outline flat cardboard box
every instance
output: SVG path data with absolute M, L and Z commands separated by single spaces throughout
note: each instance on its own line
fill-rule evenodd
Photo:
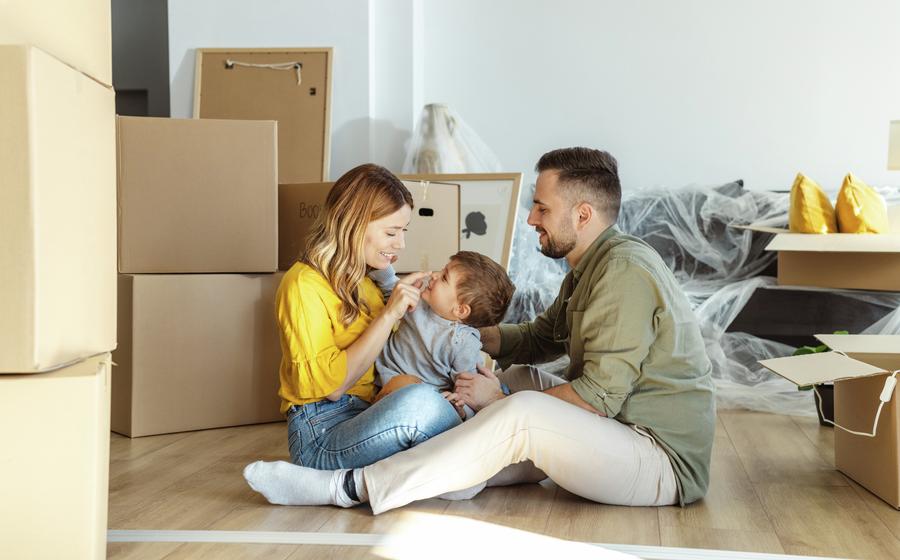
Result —
M 272 121 L 252 121 L 117 117 L 118 155 L 119 271 L 123 273 L 263 273 L 277 271 L 277 183 L 276 124 Z
M 116 344 L 115 124 L 114 117 L 114 92 L 42 51 L 29 46 L 0 46 L 0 217 L 0 373 L 21 373 L 47 371 L 113 349 Z
M 328 48 L 232 48 L 228 49 L 197 49 L 193 117 L 198 118 L 264 120 L 278 121 L 279 183 L 286 184 L 326 181 L 329 176 L 331 72 L 332 49 Z M 275 64 L 277 68 L 265 66 Z
M 452 255 L 459 251 L 459 185 L 433 182 L 403 181 L 413 196 L 415 208 L 405 236 L 405 246 L 394 266 L 398 272 L 403 273 L 424 270 L 438 270 L 444 266 Z M 286 271 L 297 260 L 304 248 L 307 237 L 321 212 L 328 193 L 333 183 L 312 183 L 279 185 L 279 268 Z
M 112 431 L 132 437 L 260 423 L 284 420 L 279 410 L 279 368 L 281 353 L 274 309 L 275 293 L 282 274 L 248 275 L 120 275 L 119 346 L 113 356 L 117 366 L 113 382 Z
M 3 558 L 18 559 L 106 558 L 109 446 L 110 380 L 111 356 L 107 353 L 49 373 L 0 376 L 0 440 L 2 444 L 0 488 L 0 540 Z
M 834 381 L 834 415 L 836 424 L 857 432 L 871 433 L 880 401 L 879 397 L 889 374 L 900 369 L 900 335 L 815 335 L 819 340 L 835 351 L 759 361 L 762 365 L 801 387 Z M 900 394 L 896 388 L 889 401 L 884 404 L 878 423 L 875 437 L 857 436 L 835 426 L 834 437 L 835 467 L 896 508 L 900 509 L 900 415 L 897 404 Z
M 68 65 L 84 73 L 107 87 L 112 86 L 111 0 L 0 0 L 0 44 L 30 44 L 48 52 Z
M 890 233 L 880 234 L 812 234 L 790 233 L 787 229 L 767 227 L 757 223 L 742 227 L 750 230 L 768 232 L 776 234 L 765 250 L 778 252 L 778 285 L 825 287 L 826 288 L 900 291 L 900 206 L 889 207 Z

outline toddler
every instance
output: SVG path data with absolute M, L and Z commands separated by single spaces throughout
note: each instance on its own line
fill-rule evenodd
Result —
M 441 391 L 451 391 L 457 373 L 475 371 L 477 365 L 482 364 L 480 353 L 482 346 L 478 328 L 498 324 L 505 315 L 515 289 L 508 276 L 501 266 L 486 256 L 471 251 L 459 251 L 442 270 L 431 275 L 415 310 L 406 313 L 395 331 L 391 335 L 376 362 L 378 381 L 382 388 L 375 401 L 406 384 L 423 382 L 434 386 Z M 370 276 L 387 296 L 399 280 L 391 266 L 384 270 L 373 271 Z M 466 406 L 457 410 L 465 420 L 475 413 Z

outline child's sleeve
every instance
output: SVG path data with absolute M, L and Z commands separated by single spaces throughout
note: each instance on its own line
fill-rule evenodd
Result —
M 374 269 L 369 274 L 369 276 L 376 284 L 381 291 L 384 300 L 388 299 L 393 289 L 400 280 L 391 264 L 385 270 Z
M 451 376 L 454 381 L 458 373 L 465 372 L 476 372 L 476 366 L 484 364 L 481 355 L 482 345 L 478 331 L 472 328 L 470 332 L 463 334 L 451 360 Z
M 481 354 L 482 345 L 479 332 L 473 328 L 473 332 L 469 332 L 464 334 L 458 349 L 453 356 L 451 368 L 451 377 L 454 382 L 458 374 L 464 372 L 475 372 L 478 365 L 483 365 L 483 360 Z M 464 407 L 465 417 L 466 421 L 475 415 L 475 411 L 466 404 Z

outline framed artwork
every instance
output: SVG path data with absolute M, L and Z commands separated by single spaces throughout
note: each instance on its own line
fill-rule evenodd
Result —
M 474 251 L 488 256 L 508 270 L 511 254 L 512 238 L 517 216 L 518 202 L 522 179 L 522 173 L 489 173 L 469 174 L 407 174 L 398 176 L 405 181 L 431 181 L 456 184 L 460 185 L 460 220 L 459 243 L 460 250 Z
M 332 50 L 327 48 L 253 48 L 211 49 L 196 50 L 193 118 L 260 120 L 274 120 L 278 122 L 278 148 L 279 184 L 321 182 L 327 180 L 330 155 L 330 111 Z

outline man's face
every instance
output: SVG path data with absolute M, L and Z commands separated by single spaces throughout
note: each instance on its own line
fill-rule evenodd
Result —
M 570 204 L 559 192 L 558 175 L 557 171 L 542 171 L 537 179 L 532 209 L 529 214 L 527 223 L 535 228 L 539 235 L 539 241 L 542 253 L 551 258 L 560 258 L 564 257 L 575 248 L 577 238 L 575 234 L 573 209 Z

